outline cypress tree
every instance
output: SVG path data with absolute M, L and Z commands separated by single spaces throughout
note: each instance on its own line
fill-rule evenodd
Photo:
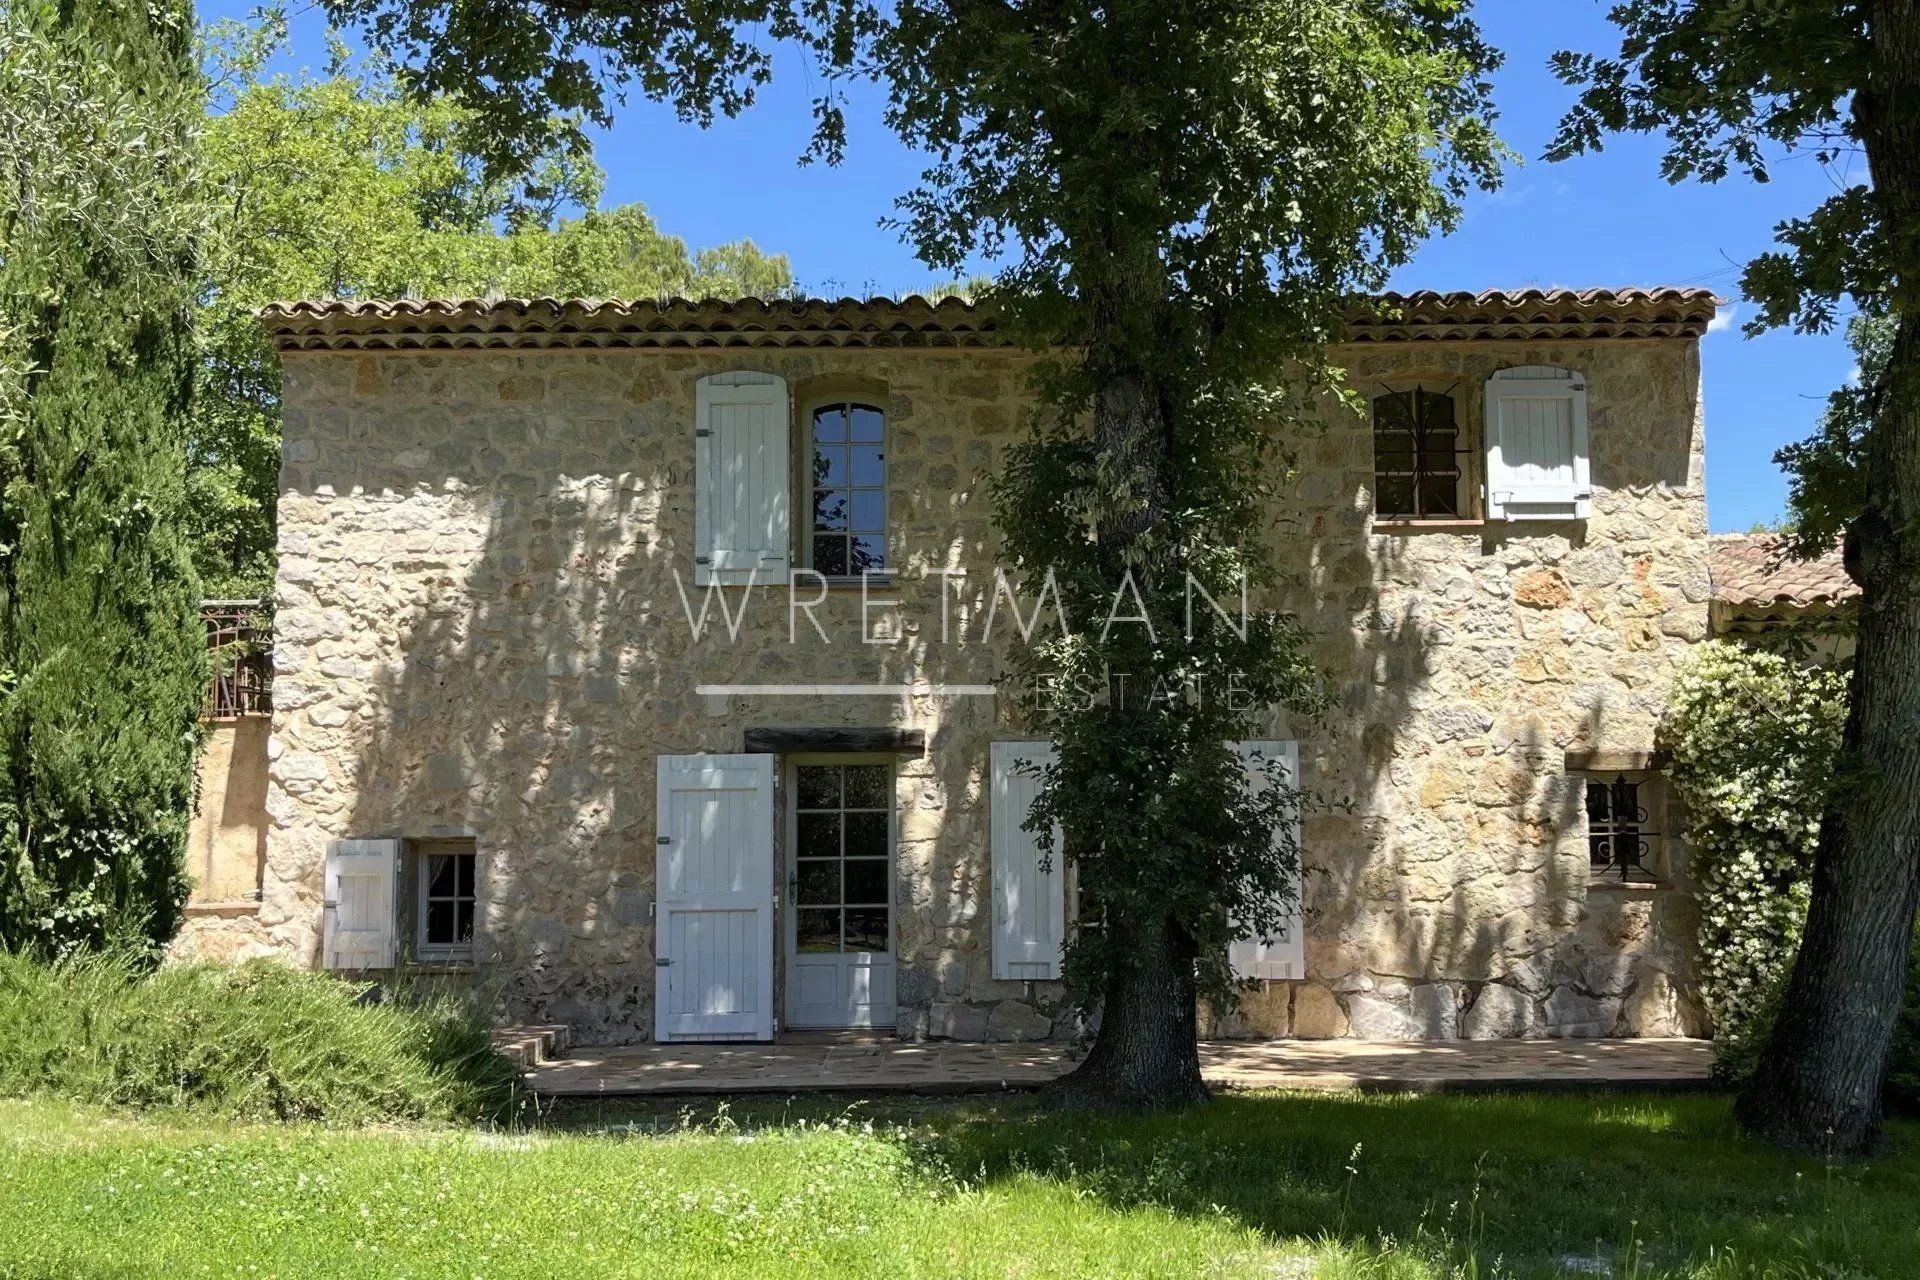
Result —
M 0 6 L 0 946 L 56 952 L 109 944 L 162 942 L 176 929 L 186 889 L 183 862 L 205 662 L 195 580 L 183 531 L 186 414 L 194 369 L 192 335 L 197 217 L 190 163 L 201 99 L 191 8 L 178 0 L 9 0 Z

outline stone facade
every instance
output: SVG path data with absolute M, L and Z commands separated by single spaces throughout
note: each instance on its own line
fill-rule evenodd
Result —
M 1024 1040 L 1073 1030 L 1059 986 L 991 978 L 986 803 L 989 742 L 1023 735 L 1005 699 L 935 697 L 929 685 L 993 681 L 999 651 L 977 640 L 994 569 L 987 481 L 1022 430 L 1027 356 L 991 346 L 785 346 L 412 350 L 297 350 L 285 340 L 285 422 L 266 867 L 258 926 L 284 956 L 317 964 L 326 842 L 345 836 L 472 837 L 484 868 L 473 983 L 512 1021 L 571 1023 L 580 1040 L 634 1041 L 652 1034 L 656 756 L 741 750 L 745 730 L 765 726 L 892 726 L 926 731 L 926 751 L 898 758 L 895 932 L 901 1034 Z M 1685 941 L 1691 928 L 1679 848 L 1664 887 L 1624 889 L 1590 881 L 1575 752 L 1650 752 L 1673 661 L 1707 630 L 1708 581 L 1697 341 L 1682 336 L 1359 344 L 1341 353 L 1355 386 L 1456 385 L 1469 440 L 1480 439 L 1481 383 L 1503 366 L 1557 364 L 1588 377 L 1593 513 L 1580 523 L 1375 528 L 1370 514 L 1371 425 L 1339 407 L 1299 435 L 1303 467 L 1273 514 L 1286 605 L 1306 620 L 1336 704 L 1324 723 L 1274 727 L 1300 740 L 1306 786 L 1343 804 L 1307 815 L 1307 981 L 1268 984 L 1213 1033 L 1394 1038 L 1697 1033 Z M 753 592 L 734 640 L 716 616 L 695 641 L 674 570 L 693 609 L 693 388 L 702 375 L 744 368 L 781 374 L 797 403 L 852 392 L 888 412 L 891 589 L 836 589 L 808 616 L 790 617 L 786 593 Z M 762 681 L 914 683 L 913 696 L 817 699 L 701 694 L 695 685 Z

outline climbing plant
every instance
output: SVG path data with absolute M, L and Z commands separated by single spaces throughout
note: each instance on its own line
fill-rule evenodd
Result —
M 1686 815 L 1700 921 L 1697 934 L 1702 992 L 1720 1041 L 1735 1059 L 1763 1023 L 1768 1002 L 1793 960 L 1806 914 L 1821 815 L 1830 791 L 1846 708 L 1846 675 L 1838 670 L 1801 664 L 1780 653 L 1717 640 L 1694 650 L 1676 677 L 1664 731 L 1671 753 L 1668 776 Z

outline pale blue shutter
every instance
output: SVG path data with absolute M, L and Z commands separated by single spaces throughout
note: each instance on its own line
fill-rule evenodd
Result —
M 395 966 L 396 940 L 396 882 L 401 843 L 398 839 L 334 840 L 328 846 L 324 873 L 323 919 L 323 967 L 333 970 L 389 969 Z
M 695 458 L 695 584 L 785 584 L 790 564 L 789 498 L 792 486 L 788 448 L 790 420 L 786 382 L 774 374 L 752 371 L 736 371 L 703 377 L 696 386 Z
M 1591 492 L 1585 376 L 1573 371 L 1545 366 L 1528 366 L 1502 370 L 1488 380 L 1486 394 L 1488 518 L 1511 521 L 1584 519 L 1589 516 Z
M 995 978 L 1021 980 L 1055 979 L 1061 975 L 1061 955 L 1065 937 L 1065 876 L 1058 827 L 1054 833 L 1054 850 L 1049 866 L 1042 867 L 1042 852 L 1036 834 L 1022 829 L 1044 779 L 1018 766 L 1025 760 L 1042 769 L 1054 762 L 1054 747 L 1046 741 L 1016 741 L 991 744 L 990 834 L 992 894 L 994 913 L 992 972 Z
M 1297 890 L 1291 914 L 1279 936 L 1266 940 L 1254 938 L 1231 942 L 1228 955 L 1235 975 L 1250 980 L 1299 980 L 1305 975 L 1303 921 L 1300 908 L 1300 895 Z M 1266 771 L 1266 761 L 1279 759 L 1286 785 L 1299 786 L 1299 764 L 1297 742 L 1278 740 L 1247 740 L 1234 744 L 1257 793 L 1273 785 Z M 1292 836 L 1297 847 L 1300 834 L 1296 809 Z

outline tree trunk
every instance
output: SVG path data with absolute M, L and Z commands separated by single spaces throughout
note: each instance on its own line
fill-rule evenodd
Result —
M 1163 917 L 1138 922 L 1127 930 L 1129 955 L 1108 973 L 1096 1038 L 1087 1059 L 1048 1091 L 1055 1100 L 1067 1103 L 1143 1107 L 1179 1106 L 1204 1101 L 1210 1096 L 1200 1074 L 1197 1051 L 1197 996 L 1192 949 L 1173 920 Z
M 1822 817 L 1808 921 L 1779 1015 L 1753 1078 L 1736 1103 L 1736 1117 L 1751 1133 L 1795 1148 L 1852 1157 L 1871 1151 L 1879 1136 L 1888 1053 L 1902 999 L 1920 890 L 1920 270 L 1920 97 L 1920 11 L 1911 0 L 1881 0 L 1874 12 L 1874 75 L 1854 103 L 1875 182 L 1875 196 L 1894 254 L 1898 330 L 1865 450 L 1866 501 L 1846 540 L 1847 567 L 1862 589 L 1858 642 L 1836 792 Z
M 1050 1090 L 1055 1100 L 1068 1103 L 1144 1107 L 1185 1105 L 1207 1099 L 1197 1055 L 1197 991 L 1192 940 L 1174 919 L 1153 912 L 1135 920 L 1108 907 L 1104 926 L 1127 941 L 1126 952 L 1106 975 L 1095 1042 L 1086 1060 Z M 1173 550 L 1162 529 L 1169 495 L 1169 436 L 1166 414 L 1150 377 L 1116 360 L 1099 379 L 1093 414 L 1103 494 L 1120 495 L 1103 505 L 1097 524 L 1107 575 L 1115 586 L 1130 571 L 1142 595 L 1150 599 L 1157 583 L 1171 578 Z M 1152 732 L 1123 706 L 1113 709 L 1115 733 Z M 1115 814 L 1115 822 L 1131 822 L 1129 815 Z

